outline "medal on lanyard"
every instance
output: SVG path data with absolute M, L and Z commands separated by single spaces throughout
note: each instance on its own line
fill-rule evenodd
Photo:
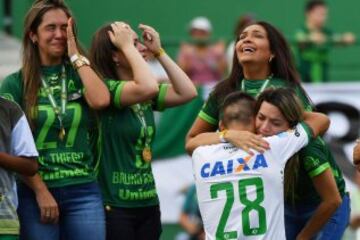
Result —
M 51 90 L 44 78 L 42 75 L 41 79 L 43 88 L 44 88 L 47 95 L 52 108 L 56 115 L 59 121 L 60 127 L 59 133 L 58 136 L 61 141 L 63 141 L 66 135 L 65 126 L 64 128 L 63 122 L 63 118 L 65 115 L 66 111 L 67 99 L 66 78 L 65 66 L 63 64 L 61 74 L 61 106 L 59 107 Z
M 151 148 L 149 146 L 145 146 L 142 152 L 143 159 L 147 162 L 150 162 L 152 159 L 152 155 Z
M 59 136 L 58 134 L 60 140 L 63 141 L 65 137 L 66 133 L 65 129 L 62 125 L 59 132 Z
M 142 151 L 142 157 L 144 161 L 149 162 L 152 160 L 152 153 L 150 145 L 151 139 L 147 132 L 147 126 L 145 116 L 140 104 L 135 104 L 132 108 L 140 122 L 144 130 L 145 140 L 145 145 Z

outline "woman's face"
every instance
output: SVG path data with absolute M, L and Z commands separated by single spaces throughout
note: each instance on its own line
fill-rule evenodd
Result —
M 255 24 L 247 27 L 243 30 L 239 37 L 239 41 L 236 44 L 236 52 L 238 60 L 241 65 L 247 63 L 255 62 L 258 63 L 260 62 L 268 64 L 269 60 L 272 55 L 270 48 L 270 44 L 266 30 L 260 25 Z
M 261 104 L 261 105 L 256 117 L 255 123 L 256 127 L 256 132 L 264 136 L 269 136 L 274 135 L 287 130 L 290 128 L 288 121 L 285 118 L 279 109 L 275 106 L 265 101 Z
M 32 32 L 30 33 L 30 37 L 33 42 L 37 44 L 42 61 L 49 59 L 55 59 L 62 58 L 66 51 L 67 47 L 67 33 L 66 31 L 68 18 L 66 14 L 63 10 L 59 9 L 50 10 L 43 15 L 42 21 L 38 27 L 36 33 Z
M 328 10 L 326 6 L 317 6 L 315 7 L 307 13 L 307 19 L 317 28 L 322 28 L 325 24 L 327 20 Z
M 139 52 L 142 56 L 143 57 L 146 59 L 148 57 L 147 53 L 148 55 L 148 50 L 146 46 L 140 41 L 138 36 L 136 32 L 132 30 L 133 34 L 134 45 Z
M 140 41 L 136 32 L 132 30 L 131 29 L 133 38 L 134 45 L 135 47 L 142 56 L 143 58 L 147 59 L 149 56 L 148 50 L 146 46 L 140 42 Z M 117 60 L 114 61 L 118 61 L 121 66 L 125 66 L 130 67 L 130 66 L 125 56 L 121 51 L 116 51 L 118 52 L 114 52 L 113 57 L 114 55 Z

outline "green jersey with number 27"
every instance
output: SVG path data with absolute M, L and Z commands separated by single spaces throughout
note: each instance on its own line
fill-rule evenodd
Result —
M 67 97 L 66 112 L 63 118 L 63 126 L 66 133 L 62 140 L 59 136 L 62 127 L 49 100 L 48 96 L 44 88 L 40 87 L 38 94 L 35 124 L 35 131 L 33 131 L 36 147 L 39 152 L 39 156 L 38 160 L 40 165 L 39 172 L 42 178 L 46 183 L 48 187 L 59 187 L 95 181 L 95 167 L 96 163 L 93 151 L 98 141 L 96 119 L 93 113 L 89 108 L 85 100 L 83 93 L 83 85 L 78 75 L 69 63 L 65 65 L 66 75 L 66 83 Z M 20 105 L 23 105 L 23 83 L 21 70 L 5 78 L 0 87 L 0 95 L 16 102 Z M 61 100 L 61 73 L 62 65 L 47 67 L 42 67 L 42 74 L 59 107 Z
M 265 139 L 270 145 L 270 149 L 262 154 L 257 152 L 252 156 L 228 143 L 197 147 L 193 154 L 193 167 L 200 211 L 203 221 L 207 240 L 240 239 L 262 240 L 285 239 L 283 184 L 283 176 L 285 165 L 288 159 L 308 143 L 310 134 L 306 124 L 298 124 L 296 128 Z

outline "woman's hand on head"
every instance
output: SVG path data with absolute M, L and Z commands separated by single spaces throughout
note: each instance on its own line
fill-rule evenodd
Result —
M 78 49 L 75 36 L 74 37 L 74 32 L 73 28 L 74 24 L 74 21 L 72 17 L 71 16 L 68 20 L 67 25 L 67 44 L 68 56 L 70 57 L 74 55 L 74 54 L 78 54 Z
M 147 25 L 141 24 L 139 24 L 139 29 L 143 30 L 142 31 L 143 42 L 144 44 L 151 53 L 155 55 L 159 53 L 161 48 L 161 43 L 159 33 L 153 28 Z
M 118 49 L 122 49 L 134 44 L 133 36 L 133 32 L 129 25 L 123 22 L 116 22 L 111 24 L 112 31 L 109 31 L 108 33 L 111 41 Z

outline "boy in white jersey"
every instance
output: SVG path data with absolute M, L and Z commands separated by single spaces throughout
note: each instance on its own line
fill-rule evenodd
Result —
M 17 198 L 15 178 L 15 172 L 25 175 L 33 175 L 36 173 L 38 166 L 36 159 L 38 155 L 30 128 L 27 122 L 25 115 L 17 104 L 11 101 L 0 97 L 0 240 L 13 240 L 18 239 L 19 229 L 19 221 L 16 213 L 17 203 Z
M 193 165 L 200 210 L 202 216 L 207 239 L 285 239 L 283 191 L 283 173 L 287 160 L 295 153 L 307 144 L 312 132 L 315 136 L 325 131 L 329 125 L 329 120 L 325 115 L 317 113 L 304 113 L 300 102 L 291 91 L 282 89 L 263 91 L 274 99 L 271 104 L 265 101 L 257 104 L 260 112 L 273 111 L 278 117 L 273 121 L 287 121 L 289 130 L 267 138 L 270 149 L 262 153 L 254 151 L 254 154 L 249 154 L 225 141 L 226 129 L 250 131 L 254 132 L 255 108 L 255 99 L 241 92 L 230 94 L 225 100 L 223 106 L 223 116 L 220 125 L 220 129 L 225 131 L 220 132 L 220 143 L 215 145 L 205 145 L 214 143 L 214 139 L 207 138 L 206 133 L 199 135 L 187 143 L 187 149 L 191 152 L 194 148 L 193 157 Z M 304 115 L 306 124 L 300 122 Z

